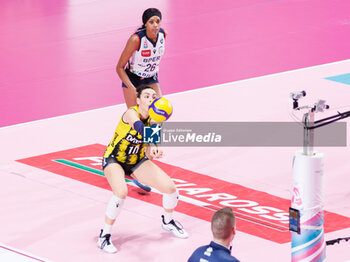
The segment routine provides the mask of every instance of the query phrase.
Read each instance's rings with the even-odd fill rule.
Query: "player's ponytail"
[[[146,28],[144,24],[135,31],[138,31]]]

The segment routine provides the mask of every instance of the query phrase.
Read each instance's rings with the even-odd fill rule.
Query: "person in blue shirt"
[[[203,246],[196,249],[188,260],[188,262],[238,262],[240,261],[231,255],[231,243],[235,235],[235,229],[236,223],[235,216],[231,208],[226,207],[216,211],[212,217],[211,222],[211,228],[213,236],[213,241],[211,241],[209,245]]]

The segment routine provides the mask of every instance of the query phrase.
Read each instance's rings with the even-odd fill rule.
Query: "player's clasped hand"
[[[151,157],[155,158],[159,158],[163,157],[163,150],[156,145],[151,145],[150,148],[150,153]]]

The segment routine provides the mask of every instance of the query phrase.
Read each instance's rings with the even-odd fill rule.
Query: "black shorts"
[[[120,165],[123,169],[126,175],[130,177],[133,172],[146,161],[149,160],[146,156],[139,161],[135,164],[133,165],[129,165],[122,163],[121,163],[118,161],[117,160],[113,154],[112,154],[107,158],[103,158],[102,161],[102,169],[104,170],[108,165],[112,163],[116,163]]]
[[[127,69],[125,70],[130,80],[135,87],[137,87],[143,84],[148,85],[156,83],[159,83],[158,78],[158,74],[157,74],[152,77],[148,78],[142,78],[134,74],[128,70]],[[127,87],[122,81],[122,87],[127,88]]]

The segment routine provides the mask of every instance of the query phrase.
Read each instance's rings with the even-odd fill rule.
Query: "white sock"
[[[102,236],[103,236],[107,234],[111,234],[112,227],[113,226],[106,223],[105,224],[103,229]]]
[[[164,212],[164,219],[165,223],[168,223],[173,219],[172,216],[173,213],[172,212],[168,213],[170,212]]]

